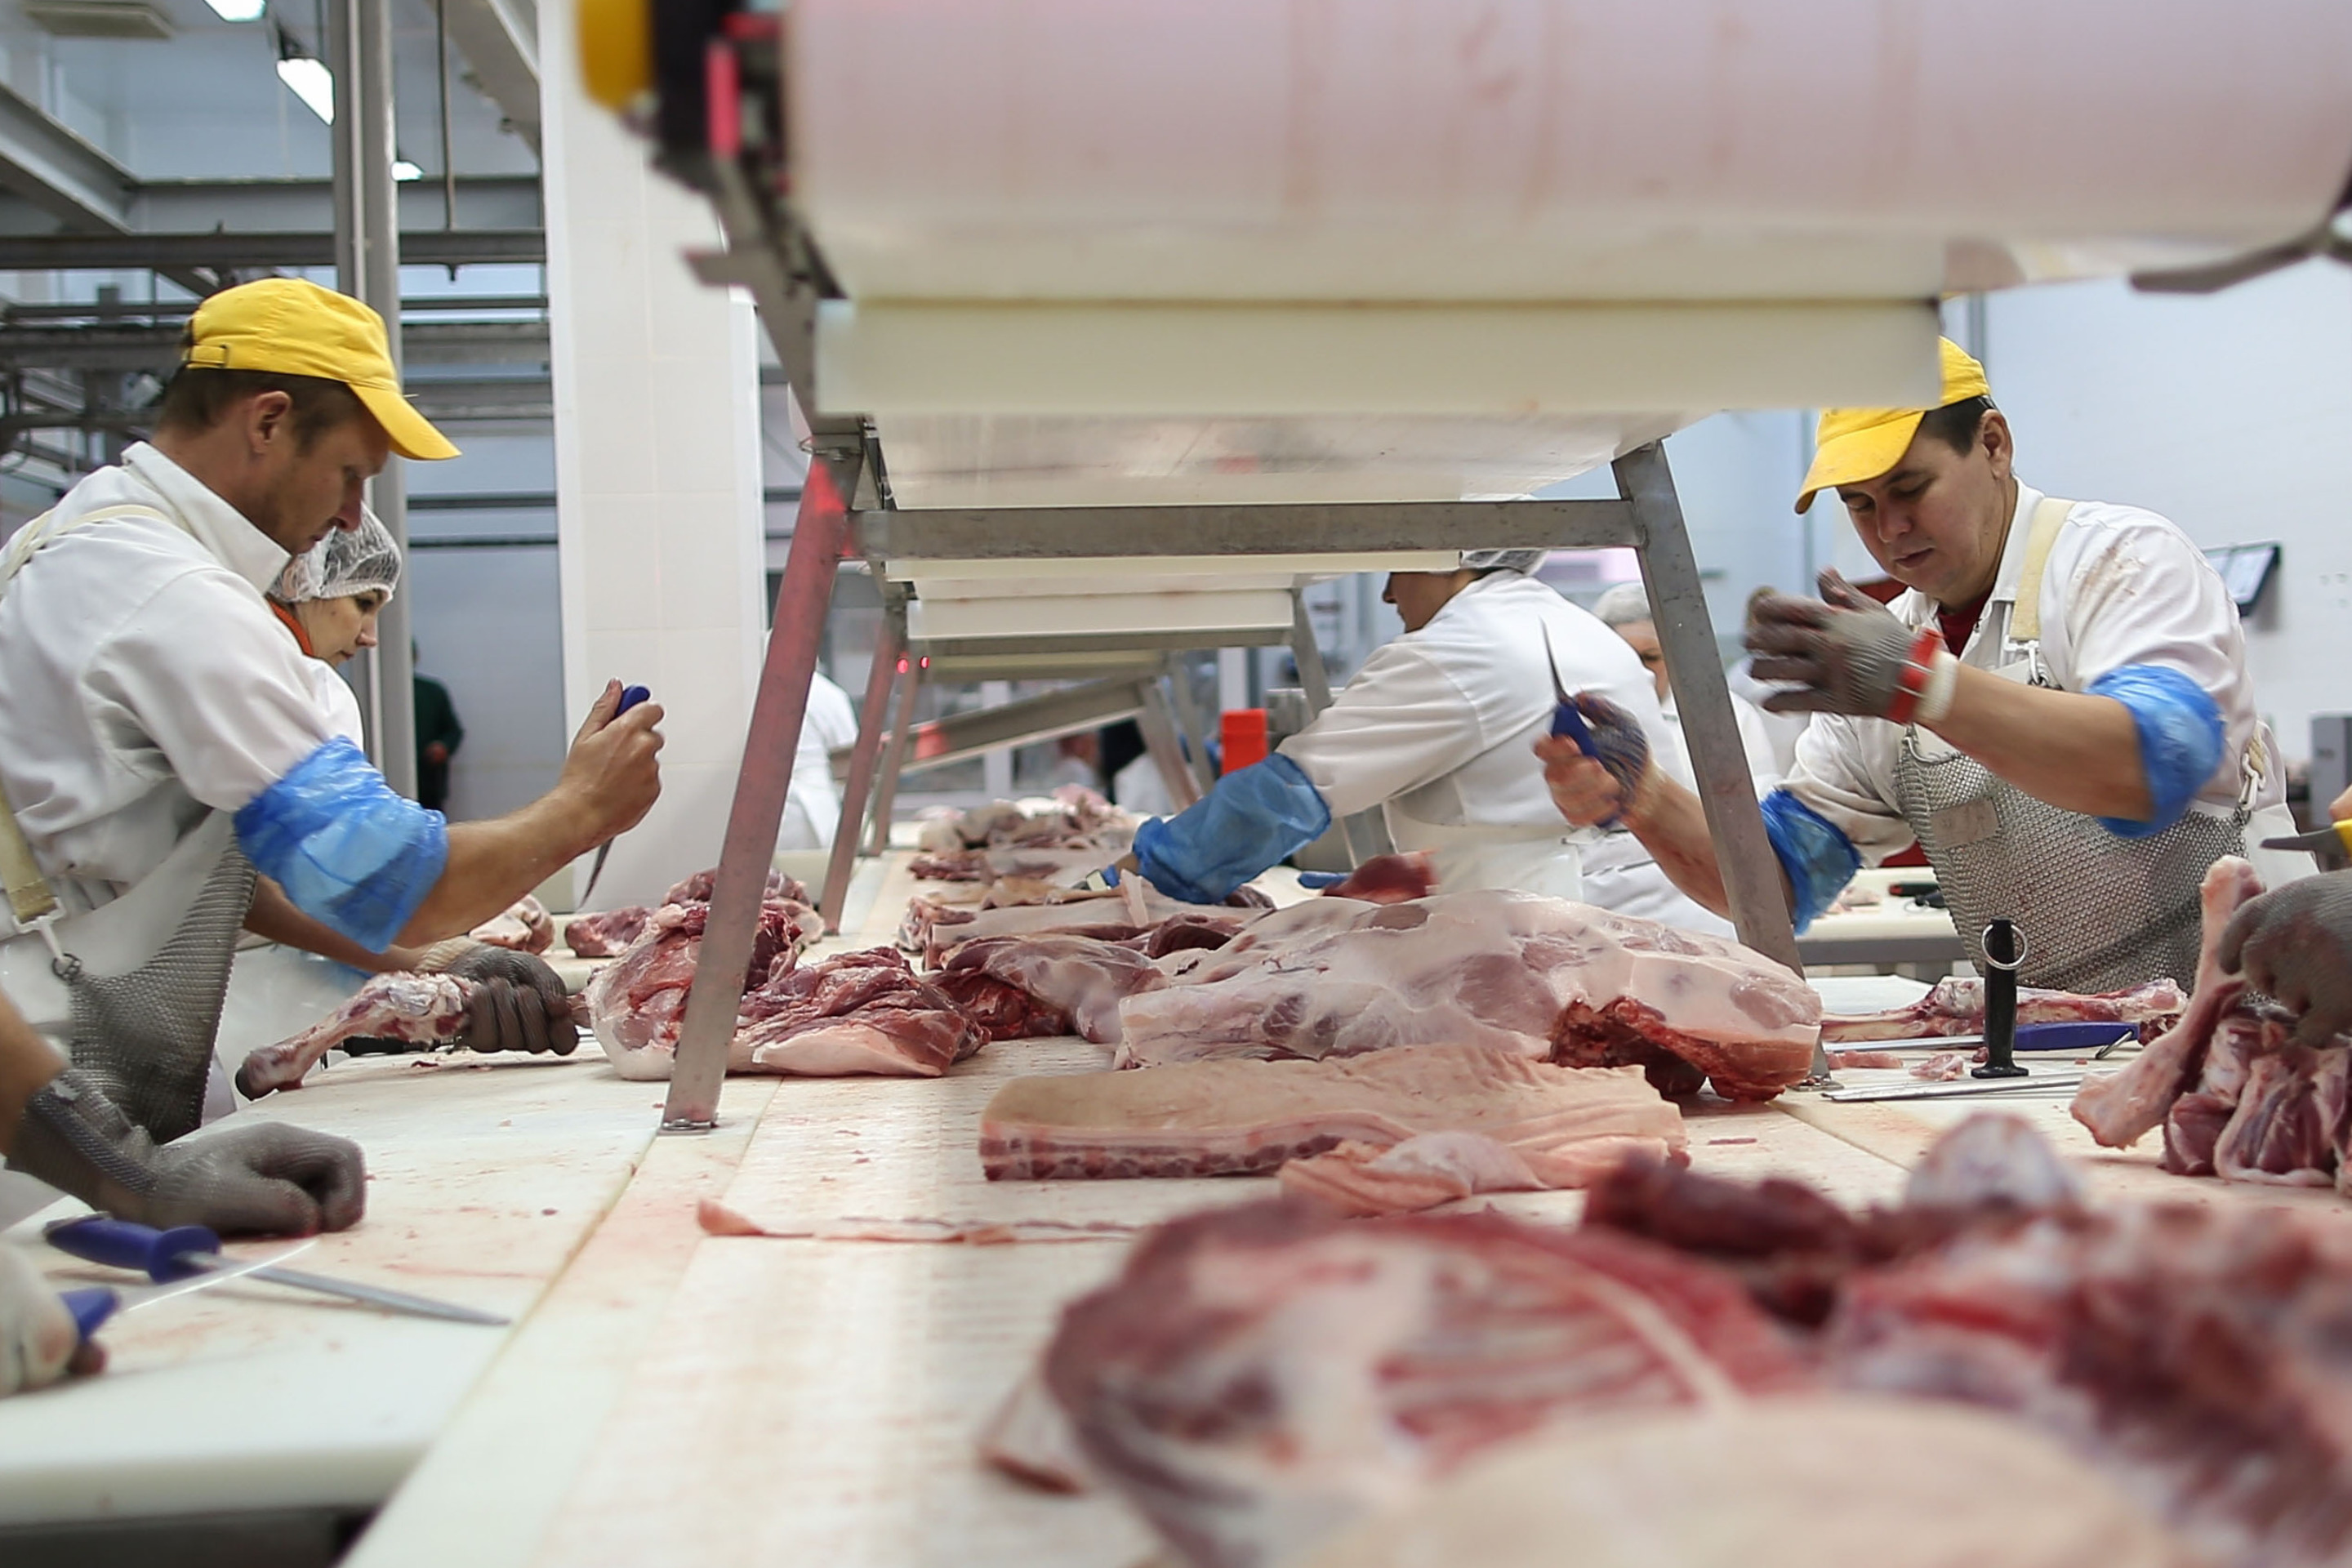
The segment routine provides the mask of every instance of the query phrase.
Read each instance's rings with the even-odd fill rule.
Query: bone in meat
[[[990,1036],[944,994],[914,975],[900,952],[886,948],[840,954],[807,968],[779,969],[759,991],[745,996],[729,1058],[733,1070],[804,1076],[866,1075],[937,1077],[985,1045]]]
[[[599,970],[583,993],[594,1032],[621,1077],[647,1080],[669,1076],[709,915],[708,903],[665,904],[619,958]],[[764,900],[745,980],[747,991],[765,982],[780,962],[788,965],[801,945],[814,936],[816,921],[803,906],[780,900]]]
[[[1122,998],[1168,984],[1165,974],[1144,954],[1121,945],[1076,935],[1057,934],[1012,938],[987,938],[961,943],[932,979],[952,994],[960,995],[985,978],[1014,988],[1063,1026],[1038,1030],[1050,1035],[1075,1031],[1095,1044],[1115,1044],[1118,1038],[1118,1005]]]
[[[1119,1066],[1154,1066],[1217,1056],[1339,1057],[1413,1044],[1466,1044],[1580,1066],[1642,1065],[1663,1093],[1690,1094],[1707,1080],[1727,1099],[1768,1099],[1808,1073],[1821,1011],[1816,994],[1788,971],[1736,943],[1577,904],[1506,889],[1482,889],[1384,906],[1315,899],[1259,918],[1222,950],[1168,960],[1174,984],[1122,1001]]]
[[[643,931],[655,911],[645,906],[624,906],[606,912],[574,914],[566,924],[563,932],[566,945],[577,958],[617,957]]]
[[[1822,1021],[1822,1039],[1829,1045],[1982,1033],[1985,1011],[1983,980],[1978,977],[1948,977],[1937,983],[1920,1000],[1906,1007],[1868,1014],[1826,1015]],[[2018,994],[2016,1022],[2021,1025],[2071,1021],[2129,1023],[2140,1026],[2143,1038],[2151,1038],[2178,1016],[2187,1003],[2179,984],[2168,978],[2116,992],[2090,995],[2024,987]]]
[[[467,982],[445,975],[402,972],[373,976],[346,1002],[317,1024],[286,1040],[251,1052],[235,1077],[236,1089],[249,1099],[299,1087],[310,1068],[343,1040],[358,1037],[388,1038],[417,1045],[453,1039],[465,1029],[473,987]]]
[[[1139,888],[1142,908],[1139,917],[1129,897],[1116,890],[1079,895],[1069,889],[1055,889],[1052,901],[969,910],[919,897],[911,900],[899,938],[899,945],[922,953],[927,966],[938,967],[955,948],[968,942],[994,937],[1081,935],[1107,941],[1130,940],[1178,916],[1191,917],[1198,925],[1214,922],[1237,931],[1253,914],[1248,909],[1192,905]]]
[[[2208,868],[2201,885],[2202,937],[2194,991],[2181,1017],[2120,1070],[2088,1077],[2073,1101],[2073,1114],[2105,1147],[2126,1147],[2161,1123],[2176,1100],[2196,1084],[2216,1025],[2244,991],[2243,978],[2223,973],[2217,956],[2221,936],[2236,910],[2262,891],[2260,879],[2247,860],[2225,856]]]
[[[1352,1142],[1377,1152],[1429,1132],[1475,1132],[1512,1147],[1519,1160],[1549,1176],[1536,1184],[1570,1186],[1581,1173],[1637,1151],[1662,1157],[1684,1149],[1681,1113],[1646,1083],[1638,1068],[1570,1068],[1472,1046],[1424,1046],[1318,1061],[1232,1058],[1177,1064],[1143,1072],[1109,1072],[1019,1079],[999,1089],[982,1113],[980,1150],[989,1179],[1201,1176],[1260,1173]]]

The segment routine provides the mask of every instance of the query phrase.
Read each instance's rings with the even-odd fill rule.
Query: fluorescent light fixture
[[[224,21],[240,23],[258,20],[267,13],[267,0],[205,0],[213,12]]]
[[[397,182],[405,183],[422,179],[424,172],[420,166],[406,159],[398,159],[394,162],[392,169],[393,178]]]
[[[326,124],[332,125],[334,119],[334,85],[331,72],[320,60],[304,57],[281,58],[277,63],[277,71],[282,82],[290,90]]]

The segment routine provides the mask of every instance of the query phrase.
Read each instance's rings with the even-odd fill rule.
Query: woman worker
[[[1580,835],[1564,830],[1530,745],[1548,731],[1556,704],[1554,677],[1569,690],[1589,689],[1626,710],[1657,748],[1667,743],[1652,681],[1631,649],[1591,616],[1530,575],[1547,553],[1541,550],[1466,551],[1456,571],[1391,574],[1382,595],[1404,620],[1404,634],[1376,650],[1328,709],[1262,762],[1224,775],[1203,799],[1174,816],[1144,823],[1129,863],[1164,893],[1200,902],[1220,902],[1244,882],[1318,837],[1335,819],[1380,805],[1398,848],[1431,852],[1442,889],[1513,888],[1573,900],[1580,895]]]
[[[352,689],[336,672],[362,650],[377,647],[377,618],[397,585],[403,567],[398,543],[372,510],[362,507],[359,528],[333,531],[313,548],[291,559],[267,594],[270,608],[313,662],[305,668],[334,731],[363,746],[362,715]]]

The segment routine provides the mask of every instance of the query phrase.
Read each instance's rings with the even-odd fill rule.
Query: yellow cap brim
[[[1818,447],[1794,509],[1800,514],[1807,512],[1820,490],[1875,479],[1892,469],[1906,453],[1927,410],[1888,411],[1886,420],[1833,437]]]
[[[459,457],[460,451],[394,389],[356,385],[351,388],[383,428],[394,453],[413,460],[441,460]]]

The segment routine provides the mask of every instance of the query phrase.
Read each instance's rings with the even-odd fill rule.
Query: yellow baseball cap
[[[395,453],[415,460],[446,459],[459,455],[459,450],[406,401],[392,364],[384,324],[378,313],[359,300],[303,279],[277,278],[244,284],[210,296],[198,308],[190,321],[181,363],[194,367],[304,375],[340,382],[350,387],[383,428]]]
[[[1819,417],[1814,458],[1796,503],[1796,512],[1806,512],[1820,489],[1871,479],[1887,472],[1905,456],[1927,409],[1839,408],[1824,410]],[[1982,364],[1948,339],[1939,339],[1942,377],[1941,407],[1990,394]]]

